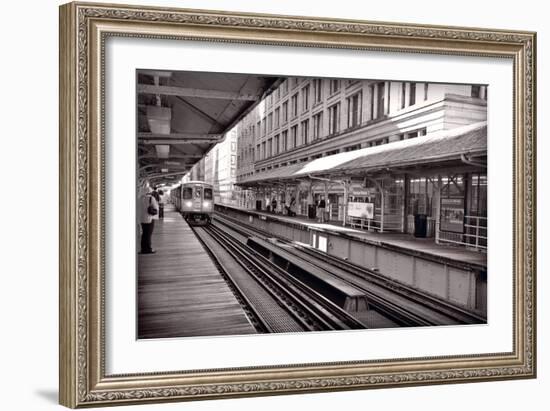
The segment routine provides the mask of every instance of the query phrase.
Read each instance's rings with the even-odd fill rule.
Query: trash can
[[[316,206],[313,204],[308,204],[308,218],[311,219],[315,219],[316,217]]]
[[[414,236],[417,237],[421,238],[425,238],[427,234],[427,215],[425,214],[416,214],[414,218]]]
[[[261,211],[262,207],[262,202],[261,200],[257,200],[256,203],[256,209],[257,211]]]

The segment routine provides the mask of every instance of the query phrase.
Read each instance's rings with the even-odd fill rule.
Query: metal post
[[[324,184],[324,195],[325,207],[323,212],[322,221],[322,222],[327,223],[330,219],[330,217],[327,218],[325,222],[325,216],[328,216],[327,209],[328,211],[328,184],[326,181]]]
[[[343,186],[344,184],[344,200],[343,219],[343,224],[341,225],[345,226],[346,225],[347,215],[348,204],[349,198],[348,200],[349,194],[348,196],[349,188],[349,183],[348,181],[344,181]]]
[[[440,243],[440,224],[441,202],[441,184],[442,182],[441,175],[438,175],[438,177],[435,196],[436,209],[435,216],[435,243],[438,244]]]
[[[475,246],[476,250],[478,249],[479,243],[479,224],[480,220],[479,217],[475,217],[476,219],[476,229]]]
[[[296,215],[301,214],[300,212],[302,207],[302,205],[300,202],[300,185],[299,181],[297,185],[296,183],[296,194],[294,198],[294,207],[296,210]]]
[[[403,181],[404,186],[403,189],[402,212],[402,220],[401,225],[402,223],[401,232],[406,234],[408,227],[408,211],[409,189],[409,176],[406,174],[404,174]],[[426,185],[427,187],[427,182]]]
[[[384,232],[384,221],[385,201],[385,191],[380,185],[381,199],[381,219],[380,228],[379,232],[382,233]]]

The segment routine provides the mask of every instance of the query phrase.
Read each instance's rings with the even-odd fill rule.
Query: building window
[[[425,102],[428,98],[428,91],[429,85],[428,83],[424,83],[424,100]]]
[[[289,122],[288,121],[288,101],[285,101],[282,105],[282,109],[283,123]]]
[[[402,140],[414,138],[421,136],[425,136],[427,134],[427,130],[424,126],[424,128],[419,129],[409,132],[400,134],[399,137],[400,140]]]
[[[296,117],[298,114],[298,92],[291,97],[291,113],[292,117]]]
[[[335,150],[329,151],[324,154],[327,156],[334,155],[339,153],[339,150],[337,149]]]
[[[307,157],[300,159],[300,162],[307,162],[308,161],[308,157]]]
[[[271,132],[273,129],[273,115],[271,112],[268,116],[268,130]]]
[[[356,145],[349,146],[344,149],[345,152],[353,151],[356,150],[361,149],[361,144],[354,144]]]
[[[414,105],[416,102],[416,83],[410,83],[409,100],[409,105]]]
[[[401,85],[401,107],[402,109],[405,108],[406,102],[406,84],[408,83],[403,82]]]
[[[259,139],[261,135],[261,121],[258,121],[257,124],[257,128],[256,126],[257,132],[256,139]]]
[[[314,103],[317,103],[322,101],[322,79],[314,79],[313,82]]]
[[[279,142],[280,138],[278,133],[274,138],[274,146],[273,151],[274,149],[274,155],[278,155],[279,153],[280,145],[279,147]]]
[[[387,136],[386,138],[380,139],[375,141],[374,144],[374,145],[378,146],[379,145],[387,144],[389,142],[389,138]]]
[[[265,116],[262,120],[262,133],[265,137],[267,129],[267,123],[266,118]]]
[[[296,125],[292,127],[291,128],[291,137],[290,135],[291,141],[291,147],[289,148],[295,148],[297,145],[298,130],[298,126]]]
[[[267,143],[267,157],[271,157],[272,155],[273,150],[272,149],[272,144],[273,142],[271,138],[270,138]]]
[[[348,128],[358,126],[361,122],[362,97],[362,92],[359,92],[349,97],[348,98]]]
[[[321,137],[322,127],[322,112],[319,112],[319,113],[313,116],[313,139],[317,139]]]
[[[282,83],[283,94],[286,95],[288,92],[288,79],[286,80]]]
[[[260,153],[260,145],[259,143],[256,147],[255,157],[255,161],[257,161],[261,160]]]
[[[303,145],[308,144],[309,136],[309,120],[306,120],[301,122],[302,142]]]
[[[282,149],[285,153],[288,149],[288,130],[286,130],[282,132]]]
[[[379,118],[383,116],[385,112],[385,83],[383,82],[379,82],[376,86],[376,101],[377,107],[376,114],[376,118]]]
[[[280,109],[278,106],[275,111],[275,128],[278,128],[280,125]]]
[[[262,159],[265,159],[266,157],[266,144],[265,140],[262,144]]]
[[[331,95],[339,91],[340,89],[340,80],[335,79],[331,79],[333,80],[330,80],[330,93]]]
[[[481,86],[477,85],[472,85],[471,92],[471,97],[478,98],[482,97],[481,96]]]
[[[328,108],[329,116],[329,135],[338,133],[339,129],[340,106],[340,104],[339,103],[332,106]]]
[[[309,100],[310,90],[310,86],[309,84],[302,88],[302,111],[307,111],[309,108]]]

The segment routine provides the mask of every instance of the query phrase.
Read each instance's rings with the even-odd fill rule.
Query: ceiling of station
[[[193,167],[216,143],[220,142],[231,128],[277,86],[280,77],[242,74],[145,70],[137,70],[137,100],[138,156],[139,178],[148,179],[152,185],[175,183]]]

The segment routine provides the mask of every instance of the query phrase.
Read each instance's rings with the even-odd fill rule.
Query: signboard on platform
[[[348,205],[348,216],[353,217],[369,219],[374,219],[374,203],[349,202]]]
[[[440,228],[442,231],[446,231],[460,233],[464,232],[464,198],[441,198],[441,213]]]

